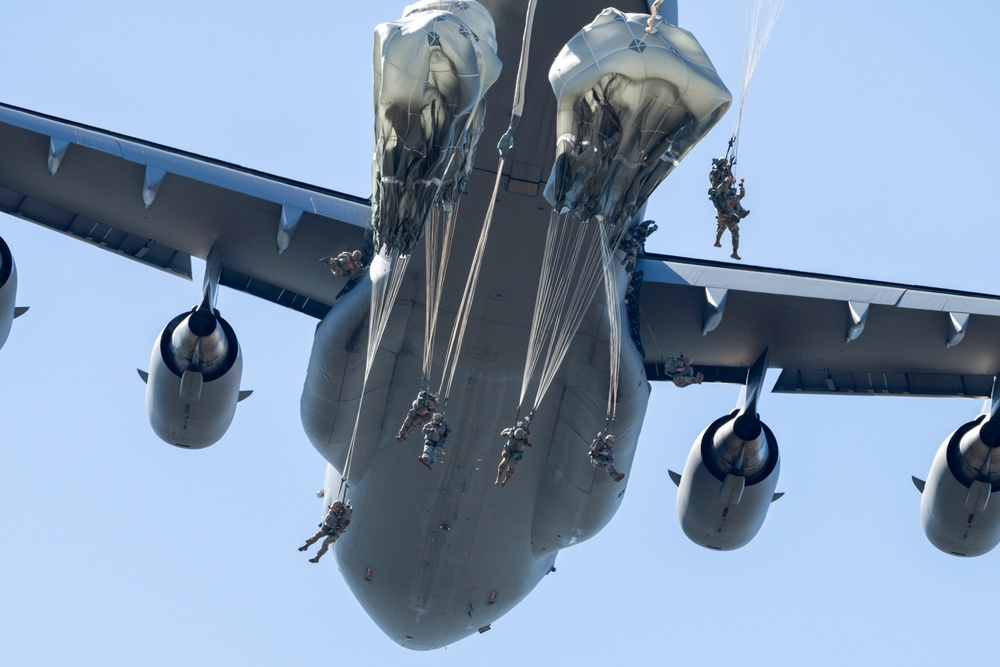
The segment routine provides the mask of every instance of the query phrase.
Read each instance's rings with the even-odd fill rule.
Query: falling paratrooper
[[[743,0],[742,7],[745,18],[746,33],[741,40],[744,48],[741,54],[743,74],[741,89],[735,123],[725,156],[713,159],[709,176],[711,187],[708,194],[717,212],[716,218],[717,222],[715,247],[721,247],[721,238],[726,229],[730,232],[733,250],[731,257],[739,261],[739,222],[748,216],[750,211],[744,208],[741,202],[745,195],[744,179],[739,179],[738,184],[732,172],[737,160],[742,115],[750,83],[784,4],[784,0]]]

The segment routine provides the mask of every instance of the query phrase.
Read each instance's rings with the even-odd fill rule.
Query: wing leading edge
[[[205,258],[216,241],[222,253],[221,284],[321,318],[332,305],[340,285],[317,260],[324,254],[362,247],[370,210],[369,200],[319,188],[0,103],[0,211],[20,217],[185,278],[191,279],[191,257]]]
[[[747,369],[765,348],[771,367],[783,369],[773,391],[789,393],[954,396],[982,398],[990,396],[994,377],[1000,373],[1000,297],[980,294],[757,267],[736,267],[729,264],[649,254],[636,267],[643,272],[639,320],[648,378],[664,380],[663,359],[681,353],[690,356],[707,381],[745,382]]]

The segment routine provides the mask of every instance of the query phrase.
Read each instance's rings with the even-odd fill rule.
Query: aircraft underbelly
[[[504,489],[494,483],[503,441],[498,432],[513,423],[519,400],[532,297],[520,292],[515,281],[500,281],[494,282],[508,288],[504,300],[523,299],[521,319],[498,317],[496,302],[474,311],[445,414],[453,428],[442,457],[430,471],[416,460],[423,447],[419,433],[400,445],[394,437],[418,389],[421,375],[424,307],[412,297],[422,289],[408,284],[395,307],[365,391],[348,473],[348,496],[355,508],[351,525],[336,545],[335,552],[342,575],[371,618],[395,641],[416,649],[442,647],[493,623],[528,594],[552,567],[557,550],[592,537],[611,519],[620,503],[627,482],[615,484],[605,471],[591,467],[587,453],[592,438],[605,427],[609,376],[606,315],[602,292],[591,307],[563,365],[530,426],[535,447],[526,450],[517,472]],[[343,299],[318,328],[302,400],[303,422],[311,441],[340,474],[345,468],[363,383],[369,289],[361,287]],[[623,350],[616,434],[616,466],[627,474],[630,468],[649,393],[639,352],[626,340]],[[450,332],[455,314],[444,312],[439,327]],[[419,282],[423,270],[411,268],[412,280]]]
[[[615,514],[629,479],[615,484],[606,471],[591,466],[587,454],[591,440],[606,426],[609,382],[609,319],[600,287],[530,427],[533,443],[505,488],[495,484],[504,439],[498,433],[515,422],[518,406],[551,208],[541,193],[555,147],[552,125],[541,122],[541,136],[519,136],[495,198],[496,143],[505,128],[513,78],[504,76],[491,96],[482,147],[461,204],[443,290],[429,389],[438,392],[445,352],[490,201],[496,212],[445,412],[452,428],[443,457],[429,470],[416,461],[423,442],[418,432],[401,445],[394,437],[422,385],[426,290],[425,248],[421,242],[414,251],[368,379],[364,382],[372,283],[385,280],[386,262],[376,257],[372,270],[351,292],[339,299],[317,330],[300,407],[304,427],[315,448],[342,474],[349,459],[347,495],[355,508],[351,525],[334,546],[339,568],[351,590],[379,627],[399,644],[419,650],[444,646],[493,623],[526,596],[550,570],[558,550],[594,536]],[[650,392],[640,357],[626,334],[622,347],[617,419],[614,423],[616,467],[628,475]],[[546,78],[547,65],[531,73],[525,113],[534,122],[555,117],[555,101]],[[562,43],[548,34],[538,43],[537,62],[550,63]],[[510,75],[516,71],[518,43],[503,43]],[[567,38],[603,8],[587,4]],[[523,16],[509,20],[509,34],[521,35]],[[621,290],[626,280],[624,268],[618,267]]]

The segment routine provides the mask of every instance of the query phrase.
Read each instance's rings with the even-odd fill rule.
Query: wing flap
[[[0,186],[0,211],[32,222],[148,265],[190,280],[192,276],[191,255],[177,251],[151,238],[129,233],[94,219]]]
[[[989,397],[994,377],[1000,373],[1000,297],[981,294],[756,267],[750,267],[650,254],[636,265],[643,272],[638,329],[645,349],[647,375],[651,380],[666,379],[661,360],[681,354],[689,356],[707,381],[745,382],[746,371],[763,349],[769,349],[769,366],[784,369],[774,391],[796,393]],[[721,289],[727,290],[719,325],[703,334],[706,318],[720,316],[711,295]]]
[[[323,255],[363,247],[370,208],[368,200],[284,179],[196,155],[0,104],[0,210],[183,277],[191,278],[191,257],[205,258],[215,242],[220,246],[223,284],[320,318],[328,311],[346,280],[334,278],[318,261]],[[53,160],[52,146],[58,147],[58,159]]]
[[[772,391],[778,393],[889,395],[985,398],[990,397],[994,379],[993,375],[940,374],[866,371],[791,369],[785,368],[781,373]]]

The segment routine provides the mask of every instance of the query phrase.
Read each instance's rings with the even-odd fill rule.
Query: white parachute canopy
[[[408,6],[401,21],[381,24],[375,29],[374,61],[375,144],[374,148],[372,218],[376,251],[389,250],[407,256],[420,238],[430,208],[441,195],[442,184],[450,184],[445,194],[454,199],[462,192],[484,117],[483,97],[499,75],[501,66],[496,53],[495,29],[489,13],[474,0],[455,2],[429,0]]]
[[[550,70],[549,79],[558,101],[556,159],[544,194],[554,210],[584,220],[595,218],[617,225],[632,218],[661,181],[726,112],[733,99],[705,52],[692,34],[657,17],[648,33],[649,14],[626,14],[610,7],[571,39],[560,52]]]

